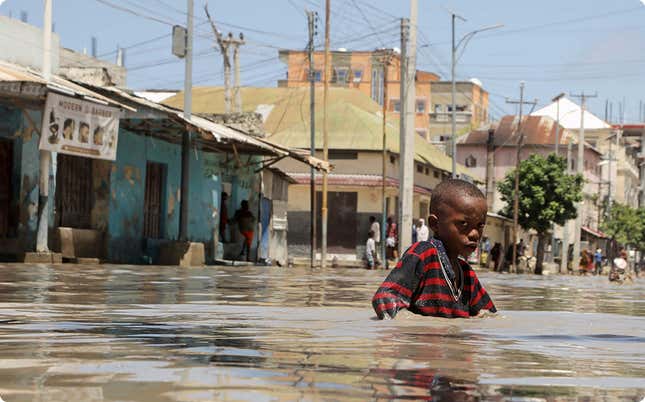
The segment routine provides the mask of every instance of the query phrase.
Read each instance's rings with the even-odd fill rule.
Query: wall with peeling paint
[[[22,109],[6,106],[0,106],[0,137],[11,140],[13,145],[12,197],[11,208],[14,229],[7,238],[0,239],[0,248],[3,254],[17,254],[35,249],[37,225],[38,219],[37,215],[39,199],[38,183],[39,179],[39,154],[38,147],[40,136],[41,110]],[[53,226],[54,202],[50,202],[50,230]],[[54,180],[50,180],[50,194],[55,194],[55,185]],[[50,176],[55,175],[55,162],[53,168]],[[53,236],[50,236],[50,247],[52,243]]]

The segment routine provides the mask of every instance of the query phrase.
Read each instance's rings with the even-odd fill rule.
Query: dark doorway
[[[165,165],[153,162],[147,162],[144,203],[144,220],[143,237],[157,239],[162,237],[163,192],[164,190]]]
[[[62,154],[58,154],[56,190],[56,201],[58,226],[75,228],[80,229],[91,229],[92,189],[92,159]]]
[[[13,146],[13,141],[5,140],[0,140],[0,238],[4,238],[9,236],[12,225],[11,203],[13,194],[12,189]]]
[[[333,253],[355,253],[357,244],[357,192],[328,192],[328,221],[327,238],[328,252]],[[317,216],[318,247],[321,247],[321,215]],[[317,205],[322,205],[322,192],[317,192]]]

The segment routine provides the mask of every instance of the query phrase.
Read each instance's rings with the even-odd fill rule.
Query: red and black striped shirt
[[[380,319],[387,317],[394,318],[400,309],[405,308],[412,312],[417,314],[450,318],[475,316],[483,309],[496,312],[495,306],[473,270],[465,260],[459,260],[463,276],[462,293],[456,301],[446,279],[446,271],[442,267],[439,256],[440,252],[430,240],[413,244],[405,253],[376,292],[372,300],[373,307]]]

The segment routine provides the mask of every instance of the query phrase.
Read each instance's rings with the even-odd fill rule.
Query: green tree
[[[641,251],[645,251],[645,208],[634,208],[618,203],[613,203],[610,208],[604,220],[601,224],[601,229],[620,244],[626,246],[630,246]]]
[[[520,163],[519,170],[519,198],[518,223],[525,230],[534,229],[538,234],[537,260],[534,274],[542,274],[545,247],[548,233],[553,223],[560,225],[577,216],[576,203],[582,200],[582,189],[584,181],[582,175],[571,175],[566,173],[566,162],[564,158],[551,154],[545,157],[536,153]],[[509,172],[503,180],[498,185],[502,200],[507,204],[500,213],[508,217],[513,217],[513,206],[515,175],[515,170]]]

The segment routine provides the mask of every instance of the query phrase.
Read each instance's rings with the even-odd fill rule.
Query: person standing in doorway
[[[397,225],[394,221],[392,217],[387,217],[386,242],[386,249],[387,255],[385,256],[389,259],[398,259],[398,253],[397,249],[398,245],[398,230]]]
[[[220,213],[220,221],[219,228],[220,242],[224,243],[227,242],[226,237],[228,222],[228,206],[227,208],[228,200],[228,195],[226,192],[222,192],[221,198]]]
[[[381,252],[381,247],[380,249],[381,244],[380,242],[381,236],[380,223],[376,220],[375,216],[371,216],[369,217],[370,227],[370,231],[373,235],[371,236],[374,240],[375,244],[375,254],[378,256]]]
[[[254,228],[255,218],[249,208],[248,200],[243,200],[241,203],[241,207],[235,213],[233,220],[238,226],[238,230],[239,230],[244,239],[241,251],[239,257],[242,257],[246,252],[246,261],[250,261],[250,251],[254,235]]]

